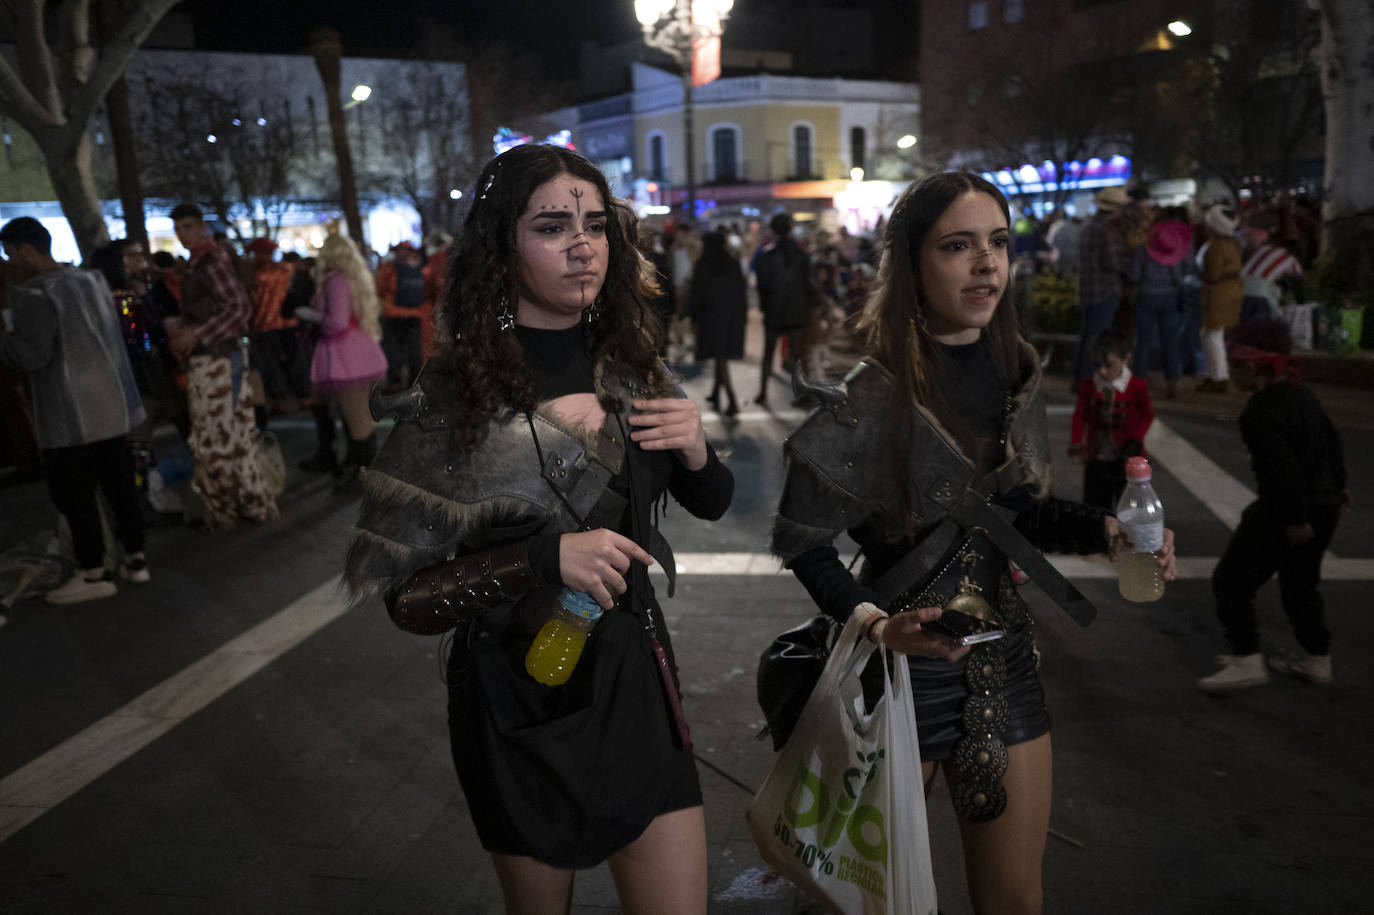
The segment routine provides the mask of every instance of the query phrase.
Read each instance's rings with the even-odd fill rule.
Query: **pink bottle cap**
[[[1130,458],[1126,462],[1125,469],[1126,477],[1131,480],[1148,480],[1152,478],[1152,473],[1148,460],[1144,457],[1139,456]]]

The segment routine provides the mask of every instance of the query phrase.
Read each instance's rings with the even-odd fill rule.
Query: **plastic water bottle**
[[[525,660],[526,671],[534,679],[548,686],[557,686],[566,683],[579,660],[588,634],[603,614],[602,608],[590,595],[565,587],[560,593],[552,617],[543,625],[532,643]]]
[[[1130,550],[1118,556],[1120,594],[1129,601],[1148,602],[1158,600],[1164,594],[1164,582],[1157,565],[1155,552],[1163,547],[1164,515],[1161,503],[1151,484],[1152,471],[1145,457],[1132,457],[1126,461],[1127,484],[1117,507],[1117,517],[1121,533],[1129,540]]]

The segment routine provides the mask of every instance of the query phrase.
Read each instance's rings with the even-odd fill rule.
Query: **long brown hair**
[[[933,227],[957,198],[970,191],[991,195],[1010,224],[1008,201],[994,185],[967,170],[935,174],[909,187],[896,204],[884,235],[884,249],[874,292],[855,324],[865,350],[893,374],[896,384],[890,409],[895,447],[887,452],[898,483],[898,504],[890,506],[886,522],[892,536],[909,535],[920,494],[908,491],[908,461],[913,457],[906,452],[913,421],[912,405],[927,407],[974,461],[978,452],[972,431],[948,405],[940,387],[940,353],[927,327],[928,302],[920,269],[922,248]],[[1007,285],[989,324],[979,338],[991,355],[1003,391],[1009,391],[1020,382],[1019,325],[1011,297],[1011,271],[1008,263]]]
[[[610,215],[613,199],[603,173],[582,156],[561,147],[529,144],[512,149],[488,161],[477,180],[476,200],[450,253],[448,279],[440,313],[440,352],[448,356],[456,374],[460,412],[453,435],[462,445],[474,443],[483,424],[505,410],[528,411],[535,407],[535,395],[522,348],[514,333],[500,330],[500,317],[503,307],[515,313],[519,267],[515,226],[535,190],[562,173],[590,182],[597,189]],[[607,273],[599,295],[599,316],[595,322],[582,321],[584,344],[598,367],[610,362],[624,363],[648,380],[655,395],[666,395],[670,388],[666,373],[657,358],[659,326],[650,313],[641,289],[639,258],[622,219],[612,217],[605,220],[609,252]],[[602,404],[609,410],[620,405]]]
[[[926,329],[927,302],[920,270],[922,248],[934,225],[956,199],[969,191],[987,194],[995,200],[1010,224],[1008,202],[999,190],[980,176],[965,170],[935,174],[909,187],[896,204],[884,235],[884,249],[874,292],[859,317],[857,327],[867,351],[892,373],[912,403],[927,406],[939,415],[941,400],[935,385],[937,361],[935,342]],[[1011,297],[1011,274],[1008,264],[1007,285],[990,322],[981,335],[1007,387],[1019,381],[1019,322]]]

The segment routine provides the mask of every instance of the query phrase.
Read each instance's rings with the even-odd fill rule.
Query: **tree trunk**
[[[342,51],[337,31],[329,27],[319,27],[312,34],[312,48],[325,90],[328,113],[340,184],[341,206],[344,212],[349,235],[361,249],[364,243],[362,224],[359,210],[355,175],[346,130],[345,114],[341,103],[341,83],[340,63]]]
[[[1321,76],[1326,115],[1326,163],[1321,250],[1334,266],[1333,274],[1350,291],[1374,292],[1374,171],[1369,164],[1374,145],[1374,54],[1374,9],[1367,0],[1321,0],[1322,47],[1321,52]]]
[[[110,240],[103,216],[100,200],[92,173],[92,141],[89,133],[83,131],[75,145],[56,148],[43,146],[48,173],[59,203],[69,223],[84,260],[89,258],[93,251]]]
[[[127,79],[121,77],[112,87],[106,98],[106,112],[109,123],[116,165],[117,181],[125,225],[125,237],[139,242],[145,251],[149,249],[139,172],[136,143],[130,110]]]

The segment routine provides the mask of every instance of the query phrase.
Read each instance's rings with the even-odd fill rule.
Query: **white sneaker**
[[[1202,690],[1212,691],[1245,688],[1262,685],[1268,682],[1269,674],[1265,667],[1263,653],[1256,653],[1243,656],[1217,656],[1224,659],[1220,670],[1209,676],[1198,679],[1198,685]]]
[[[121,563],[119,573],[122,578],[136,584],[150,583],[151,577],[147,562],[143,552],[127,555]]]
[[[1279,673],[1288,675],[1317,684],[1330,684],[1333,678],[1331,655],[1309,655],[1305,654],[1300,656],[1292,655],[1275,656],[1268,659],[1269,667]]]
[[[45,593],[45,600],[50,604],[59,605],[72,604],[111,597],[117,593],[116,584],[104,578],[104,569],[97,568],[89,570],[78,570],[62,585]]]

